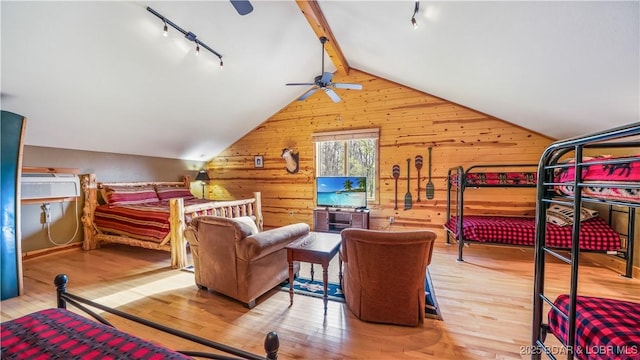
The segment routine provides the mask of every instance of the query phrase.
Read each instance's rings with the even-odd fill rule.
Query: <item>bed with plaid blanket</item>
[[[71,293],[67,292],[68,277],[64,274],[58,274],[54,279],[57,308],[44,309],[0,323],[0,359],[44,360],[49,359],[88,359],[115,360],[123,359],[170,360],[201,358],[218,359],[276,360],[278,356],[279,340],[277,333],[273,331],[268,332],[263,342],[265,355],[254,354],[246,351],[154,322]],[[146,329],[145,333],[148,340],[118,329],[110,322],[114,320],[122,321],[129,325],[140,325],[128,329],[137,329],[141,326]],[[194,350],[172,350],[162,345],[159,340],[164,333],[178,340],[177,344],[194,348]],[[103,316],[110,315],[110,320]],[[95,309],[101,310],[100,315]]]
[[[192,359],[190,357],[92,320],[65,309],[55,308],[38,311],[1,324],[1,359],[9,359],[136,359]]]
[[[106,234],[115,234],[157,243],[161,243],[170,235],[170,206],[169,201],[159,201],[159,202],[130,205],[121,205],[117,206],[107,205],[101,205],[96,207],[94,214],[94,223],[98,230]],[[215,215],[216,208],[208,208],[204,207],[198,211],[190,212],[185,212],[185,223],[190,222],[191,217],[195,216],[210,215]],[[210,201],[199,199],[189,199],[184,201],[184,207],[188,210],[190,206],[194,205],[211,203]]]
[[[536,225],[535,218],[465,215],[462,224],[463,237],[465,242],[493,243],[506,245],[531,246],[535,245],[535,237]],[[618,251],[621,246],[620,236],[601,218],[595,217],[581,223],[580,238],[580,246],[581,250],[598,251]],[[571,248],[572,236],[572,226],[559,226],[547,222],[547,235],[546,246],[556,248]],[[445,230],[459,240],[459,233],[457,227],[457,219],[454,215],[445,225]]]
[[[607,155],[603,156],[592,157],[584,159],[581,173],[582,181],[582,195],[588,197],[609,200],[630,202],[631,203],[640,204],[640,190],[637,189],[640,184],[640,155],[617,157]],[[574,192],[575,169],[573,166],[557,168],[554,173],[555,182],[559,184],[555,186],[556,193],[573,196]]]
[[[474,165],[465,170],[458,171],[449,175],[449,181],[452,186],[475,187],[503,187],[507,186],[516,187],[535,187],[537,183],[537,164],[490,164],[486,165]]]
[[[577,359],[584,360],[597,360],[640,359],[640,304],[626,301],[604,298],[584,296],[577,296],[576,309],[576,321],[574,354]],[[568,341],[568,320],[557,311],[551,309],[548,314],[548,322],[549,330],[565,345]],[[565,314],[569,314],[570,299],[568,295],[562,294],[557,297],[554,303]]]

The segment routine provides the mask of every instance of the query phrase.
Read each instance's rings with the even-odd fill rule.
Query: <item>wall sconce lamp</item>
[[[418,24],[415,18],[419,11],[419,1],[415,1],[415,6],[413,15],[411,19],[411,22],[415,30],[418,26]]]
[[[164,24],[163,29],[163,36],[167,36],[168,32],[168,28],[167,25],[169,25],[183,34],[187,40],[192,41],[196,44],[196,55],[198,55],[201,47],[206,49],[219,58],[220,62],[220,68],[224,67],[223,66],[222,56],[217,52],[198,39],[196,35],[190,31],[188,32],[184,30],[177,25],[166,18],[150,7],[147,7],[147,10],[162,20]]]
[[[205,196],[204,198],[205,191],[204,193],[205,187],[205,182],[211,180],[209,176],[207,171],[203,169],[199,171],[195,178],[196,181],[201,181],[202,187],[202,197],[204,200]]]

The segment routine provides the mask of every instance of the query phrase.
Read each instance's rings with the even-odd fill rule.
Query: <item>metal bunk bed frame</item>
[[[542,321],[544,303],[559,312],[568,322],[569,327],[566,344],[561,340],[566,348],[567,359],[574,359],[576,339],[575,338],[579,256],[580,252],[579,243],[580,221],[573,222],[572,246],[568,257],[551,248],[545,247],[545,234],[546,210],[551,203],[567,203],[552,198],[564,198],[573,202],[574,212],[581,207],[583,202],[595,202],[628,207],[627,253],[626,277],[632,277],[635,210],[640,204],[621,201],[597,199],[582,196],[582,188],[589,186],[639,189],[638,184],[584,183],[582,179],[583,155],[583,149],[606,148],[626,148],[633,147],[640,148],[640,141],[620,141],[604,143],[601,142],[640,136],[640,122],[581,137],[577,137],[553,143],[545,151],[541,157],[538,172],[536,216],[537,227],[536,231],[533,311],[532,348],[531,359],[540,359],[542,352],[552,359],[556,359],[549,347],[545,346],[544,342],[550,327]],[[563,313],[544,293],[545,269],[545,260],[547,254],[571,265],[569,296],[570,302],[568,314]],[[560,195],[553,191],[554,186],[563,184],[554,182],[553,173],[555,169],[565,168],[570,166],[575,167],[574,196]],[[558,160],[572,151],[575,152],[572,163],[557,164]],[[588,165],[623,163],[615,159],[604,159],[600,161],[592,161]]]
[[[463,223],[464,209],[464,192],[467,186],[466,181],[467,175],[474,172],[479,169],[503,169],[512,167],[515,168],[526,168],[531,167],[533,172],[537,168],[538,164],[491,164],[487,165],[474,165],[470,167],[465,171],[462,166],[453,167],[448,170],[447,179],[447,211],[446,216],[447,222],[451,217],[451,197],[452,187],[451,177],[454,173],[459,182],[455,188],[455,205],[456,226],[458,234],[458,256],[457,261],[463,262],[463,249],[465,245],[465,241],[462,227]],[[534,188],[535,184],[523,183],[525,184],[485,184],[468,186],[473,188],[486,187],[498,188],[509,187]],[[450,240],[453,235],[448,231],[446,231],[446,243],[451,244]],[[513,245],[494,243],[489,244],[494,245],[513,246]]]

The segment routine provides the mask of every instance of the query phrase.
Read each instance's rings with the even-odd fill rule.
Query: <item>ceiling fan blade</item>
[[[310,96],[314,94],[319,88],[316,87],[309,90],[299,98],[298,97],[298,101],[303,101],[309,97]]]
[[[323,88],[323,89],[330,98],[336,103],[341,101],[341,99],[337,94],[336,92],[329,88]]]
[[[319,81],[324,84],[328,84],[331,80],[333,76],[333,74],[329,72],[324,72],[321,77]]]
[[[284,85],[289,86],[299,86],[297,85],[311,86],[315,85],[315,83],[288,83]]]
[[[331,85],[335,88],[346,89],[358,90],[362,90],[363,86],[360,84],[340,83],[334,83]]]
[[[240,15],[246,15],[252,12],[253,11],[253,7],[249,1],[247,0],[230,0],[230,1],[236,10]]]

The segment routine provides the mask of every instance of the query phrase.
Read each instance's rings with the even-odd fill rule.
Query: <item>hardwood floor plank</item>
[[[275,288],[257,300],[257,306],[250,310],[240,303],[215,293],[199,290],[195,286],[192,273],[170,269],[168,253],[113,244],[91,252],[77,250],[30,259],[24,262],[25,295],[0,302],[1,321],[5,321],[39,310],[55,306],[54,275],[65,272],[69,277],[68,291],[150,320],[249,351],[262,354],[265,333],[274,330],[280,335],[280,359],[528,359],[527,354],[521,354],[521,347],[528,346],[531,336],[533,273],[533,250],[529,249],[473,245],[465,250],[465,262],[457,262],[457,247],[438,242],[435,247],[430,273],[444,321],[426,319],[422,327],[407,327],[368,323],[357,320],[344,303],[329,301],[327,316],[323,316],[322,299],[296,295],[290,307],[288,293]],[[640,280],[623,278],[616,272],[581,260],[580,289],[586,295],[611,297],[640,303]],[[191,345],[180,339],[109,316],[109,320],[123,330],[172,348],[204,350],[201,346]],[[567,265],[549,259],[547,273],[547,295],[552,297],[568,289],[569,269]]]

